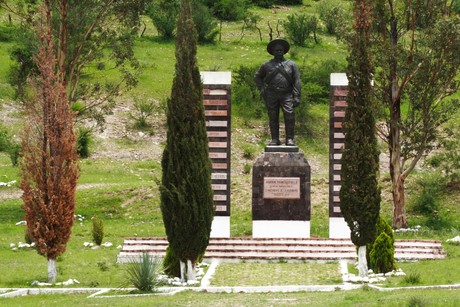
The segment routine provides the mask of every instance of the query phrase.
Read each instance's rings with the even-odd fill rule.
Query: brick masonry
[[[341,160],[344,143],[343,123],[347,106],[346,99],[348,92],[348,82],[346,79],[346,74],[331,74],[330,101],[330,122],[329,131],[330,131],[329,154],[329,217],[343,217],[340,207],[341,170],[342,165]]]
[[[231,72],[201,72],[203,83],[203,102],[205,110],[206,121],[209,149],[209,155],[211,160],[212,166],[211,182],[214,194],[215,216],[230,216],[230,198],[231,136]]]

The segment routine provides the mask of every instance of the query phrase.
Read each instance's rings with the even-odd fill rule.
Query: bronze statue
[[[301,86],[300,74],[298,67],[293,61],[284,58],[284,54],[288,52],[290,48],[289,44],[286,40],[278,38],[268,43],[267,48],[268,53],[275,57],[261,65],[254,77],[257,86],[265,102],[269,118],[269,126],[272,139],[268,146],[276,146],[281,145],[279,138],[279,112],[281,107],[283,111],[285,125],[286,143],[287,146],[295,146],[294,139],[294,135],[295,117],[294,108],[300,104]]]

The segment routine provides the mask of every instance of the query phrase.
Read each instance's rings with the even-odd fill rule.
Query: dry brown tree
[[[78,174],[77,165],[77,156],[75,148],[75,137],[73,129],[73,116],[70,110],[66,90],[66,83],[64,63],[67,45],[66,22],[66,14],[68,10],[69,0],[63,0],[57,1],[60,24],[60,32],[54,41],[51,24],[52,12],[52,0],[44,0],[42,8],[42,17],[37,26],[41,41],[40,51],[34,59],[39,70],[39,76],[35,83],[36,94],[26,106],[26,118],[22,142],[23,150],[23,157],[21,167],[21,185],[28,232],[35,243],[38,253],[48,258],[48,282],[55,282],[57,277],[56,258],[64,252],[69,239],[74,221],[75,201],[75,194]]]

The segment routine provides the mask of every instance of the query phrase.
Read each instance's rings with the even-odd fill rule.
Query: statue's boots
[[[275,111],[273,111],[268,113],[269,117],[269,126],[272,140],[269,144],[269,146],[277,146],[281,144],[281,143],[279,139],[279,113]]]
[[[289,146],[296,146],[294,142],[294,135],[295,123],[295,119],[294,114],[289,114],[287,117],[285,113],[285,120],[286,140],[286,145]]]

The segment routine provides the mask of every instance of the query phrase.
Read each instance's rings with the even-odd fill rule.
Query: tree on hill
[[[458,99],[445,99],[459,89],[460,57],[460,16],[452,11],[454,1],[449,0],[415,1],[376,0],[372,4],[372,51],[375,70],[375,92],[378,101],[382,102],[384,123],[378,127],[378,132],[387,144],[390,156],[390,173],[394,206],[392,228],[404,228],[408,226],[405,210],[405,181],[421,159],[437,146],[437,140],[442,132],[441,125],[450,119],[457,112],[459,105]]]
[[[80,120],[91,118],[101,126],[104,122],[104,115],[110,113],[114,105],[113,99],[121,93],[137,84],[137,72],[139,68],[139,64],[134,55],[134,43],[138,33],[140,18],[145,6],[145,0],[69,0],[66,18],[66,29],[60,29],[60,14],[52,14],[52,34],[56,41],[55,45],[59,45],[59,39],[58,34],[63,30],[67,38],[67,45],[65,61],[64,65],[68,100],[78,114]],[[20,21],[18,38],[12,52],[13,59],[19,62],[12,70],[16,86],[22,86],[29,74],[35,72],[29,64],[41,40],[34,31],[39,7],[43,0],[37,1],[26,0],[17,2],[0,0],[0,6],[9,12],[16,15]],[[49,1],[53,11],[60,12],[60,0]],[[91,75],[91,82],[86,81]]]
[[[54,37],[52,31],[52,16],[55,12],[61,16],[59,29],[65,29],[67,20],[66,15],[69,5],[69,0],[60,0],[58,12],[53,11],[51,1],[45,0],[40,10],[41,16],[39,31],[41,43],[35,62],[39,72],[35,87],[37,94],[26,106],[27,113],[22,143],[23,151],[23,157],[21,167],[21,181],[20,185],[23,191],[23,199],[28,231],[29,235],[36,244],[37,252],[48,259],[48,282],[55,282],[57,277],[56,258],[64,252],[71,233],[74,220],[75,202],[75,195],[77,180],[77,156],[75,146],[75,136],[73,130],[73,117],[69,107],[66,92],[66,73],[65,66],[68,42],[65,30],[59,33],[58,47],[54,45]]]
[[[204,112],[201,77],[197,65],[196,52],[197,52],[195,27],[192,20],[190,0],[182,0],[177,26],[175,75],[173,81],[171,96],[167,104],[167,139],[162,158],[161,209],[169,246],[173,254],[181,261],[181,276],[183,280],[191,280],[195,279],[194,267],[197,260],[204,252],[209,242],[212,221],[214,216],[213,193],[211,186],[211,163],[209,158],[207,137]]]
[[[355,0],[354,5],[354,34],[351,38],[348,72],[349,88],[347,99],[348,104],[344,121],[345,138],[342,159],[340,202],[341,211],[351,231],[351,240],[358,248],[359,274],[362,278],[367,275],[366,245],[374,241],[376,234],[376,223],[379,217],[380,203],[380,189],[378,183],[379,153],[377,147],[377,138],[372,100],[372,76],[373,72],[369,50],[370,33],[370,9],[369,0]]]

